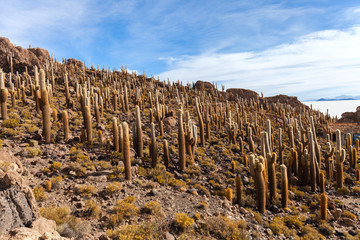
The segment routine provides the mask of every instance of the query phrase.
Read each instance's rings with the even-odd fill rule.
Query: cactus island
[[[6,60],[0,70],[1,110],[0,149],[0,234],[7,239],[26,234],[44,239],[49,235],[53,239],[353,239],[359,239],[360,196],[359,139],[355,139],[349,130],[357,128],[356,124],[338,122],[328,115],[305,106],[294,97],[285,96],[263,97],[250,90],[240,89],[217,90],[213,84],[201,81],[191,84],[184,84],[180,81],[171,82],[129,72],[124,68],[113,70],[90,67],[74,59],[59,60],[50,57],[46,50],[18,49],[7,42]]]

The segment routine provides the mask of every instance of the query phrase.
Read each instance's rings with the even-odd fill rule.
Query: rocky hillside
[[[50,56],[48,51],[44,49],[38,48],[31,48],[25,49],[19,46],[15,46],[6,38],[0,36],[0,67],[3,71],[16,73],[17,72],[21,73],[24,72],[26,68],[30,71],[32,71],[34,66],[45,67],[46,61],[50,62]]]
[[[198,81],[194,86],[158,81],[145,75],[130,74],[124,69],[111,71],[88,68],[74,58],[60,64],[50,59],[48,64],[38,63],[28,66],[28,73],[18,68],[19,76],[10,80],[9,68],[4,67],[0,79],[0,147],[12,157],[0,155],[0,233],[4,239],[23,231],[37,231],[41,239],[52,239],[47,234],[76,239],[306,239],[359,239],[360,195],[360,170],[358,166],[358,143],[336,129],[337,125],[333,120],[302,105],[296,98],[281,95],[265,99],[251,90],[240,89],[216,90],[212,84]],[[57,232],[40,230],[33,226],[41,217],[55,221]]]

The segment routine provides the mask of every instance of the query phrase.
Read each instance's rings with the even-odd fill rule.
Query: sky
[[[309,100],[335,97],[341,95],[359,95],[360,83],[360,1],[295,0],[291,1],[225,0],[191,0],[183,1],[161,0],[154,1],[146,0],[119,1],[113,0],[27,0],[0,0],[0,35],[9,38],[12,43],[25,48],[32,47],[45,48],[59,60],[63,58],[75,58],[85,62],[88,66],[92,64],[119,69],[124,66],[139,73],[146,72],[147,76],[159,76],[161,80],[181,81],[185,83],[201,80],[217,83],[218,87],[251,89],[266,96],[281,94],[296,96],[301,100]]]

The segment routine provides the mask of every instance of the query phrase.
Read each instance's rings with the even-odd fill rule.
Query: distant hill
[[[341,95],[333,98],[321,98],[317,100],[314,101],[334,101],[349,100],[360,100],[360,96],[353,96],[345,95]]]

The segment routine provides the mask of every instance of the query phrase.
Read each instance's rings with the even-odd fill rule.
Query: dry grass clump
[[[140,212],[139,208],[132,203],[135,201],[135,198],[131,196],[127,196],[124,200],[118,200],[115,205],[113,209],[113,213],[110,217],[109,225],[113,227],[117,225],[125,219],[130,219],[128,218],[134,217]]]
[[[42,186],[38,186],[33,189],[33,193],[36,200],[36,201],[40,202],[46,200],[48,197],[45,192],[45,190]]]
[[[76,193],[83,197],[89,198],[93,196],[92,195],[96,194],[98,192],[96,187],[92,185],[82,185],[80,186],[75,189]]]

